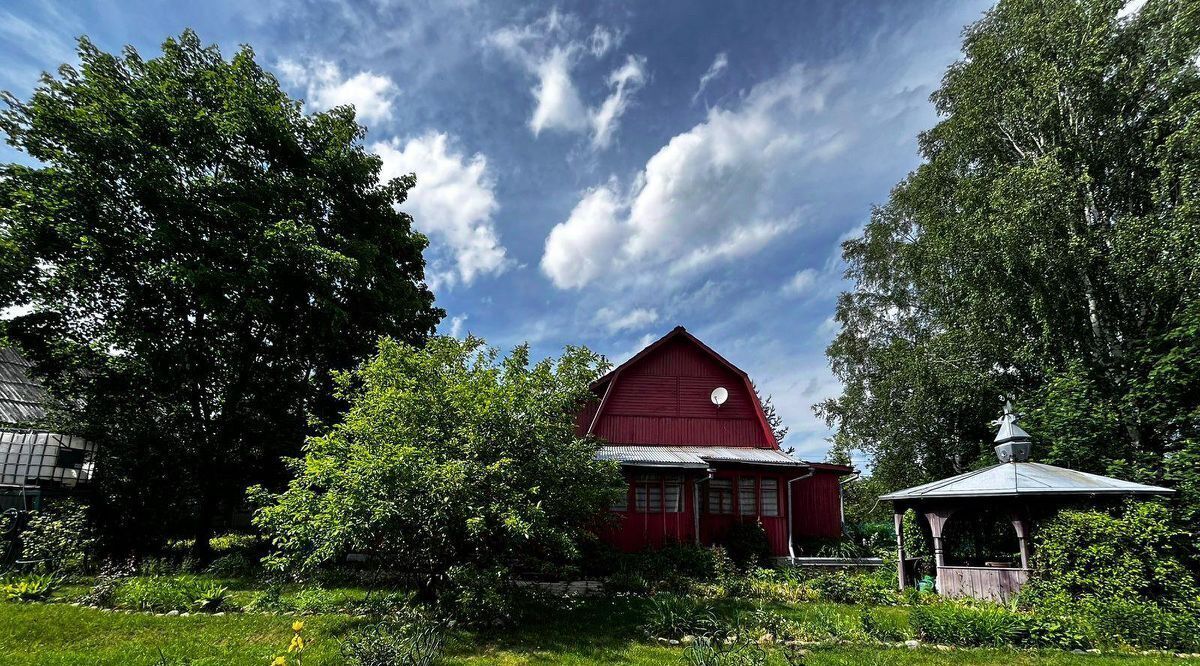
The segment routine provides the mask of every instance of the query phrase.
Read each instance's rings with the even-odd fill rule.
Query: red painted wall
[[[652,353],[621,370],[618,376],[609,380],[613,384],[593,433],[615,444],[648,445],[692,445],[774,447],[762,427],[752,395],[746,387],[744,379],[685,338],[677,337],[666,342]],[[719,386],[729,390],[729,399],[719,408],[711,403],[710,393]],[[597,407],[589,405],[580,418],[585,431]]]
[[[812,477],[793,483],[793,521],[794,538],[798,540],[804,538],[839,538],[842,534],[842,524],[840,486],[840,475],[830,471],[817,471]]]
[[[644,513],[636,511],[636,501],[632,484],[627,488],[628,497],[627,510],[613,512],[618,520],[603,533],[604,539],[624,552],[636,552],[649,548],[658,548],[669,542],[693,543],[695,539],[695,511],[700,510],[700,541],[704,546],[720,543],[733,525],[742,522],[761,522],[771,547],[772,555],[785,556],[789,554],[787,516],[741,515],[737,503],[739,497],[736,480],[747,476],[756,477],[756,487],[761,489],[761,478],[776,478],[780,491],[778,513],[786,515],[786,482],[793,475],[734,470],[722,470],[715,473],[715,478],[733,480],[734,513],[730,514],[710,514],[703,511],[703,494],[707,491],[702,477],[686,478],[684,485],[684,512],[668,512]],[[695,504],[695,489],[698,482],[701,495],[701,507]]]

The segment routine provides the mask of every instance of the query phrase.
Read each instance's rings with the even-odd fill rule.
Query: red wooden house
[[[607,440],[599,455],[619,462],[628,481],[627,498],[611,509],[619,516],[616,526],[604,537],[626,552],[657,547],[668,541],[718,544],[732,525],[746,521],[762,522],[775,556],[792,556],[792,542],[805,537],[831,538],[841,536],[840,477],[853,471],[849,467],[797,460],[780,449],[747,374],[679,326],[592,384],[598,398],[580,414],[579,430]]]

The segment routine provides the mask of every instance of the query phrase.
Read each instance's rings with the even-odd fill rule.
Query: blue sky
[[[937,120],[928,99],[947,65],[959,57],[961,30],[990,4],[975,1],[653,2],[532,3],[387,1],[351,2],[44,2],[17,0],[0,7],[0,88],[27,97],[40,72],[74,60],[73,39],[83,33],[109,52],[128,44],[151,56],[164,38],[190,27],[229,55],[243,43],[311,110],[353,102],[388,175],[416,171],[419,183],[406,209],[430,238],[429,273],[439,304],[449,312],[441,331],[458,335],[471,331],[504,348],[528,340],[539,355],[556,353],[564,344],[585,344],[619,361],[680,323],[744,369],[773,400],[792,430],[786,443],[811,460],[824,457],[829,433],[810,407],[839,390],[822,353],[835,331],[831,317],[842,282],[838,243],[858,231],[892,186],[917,164],[916,134]],[[5,145],[0,160],[22,159]]]

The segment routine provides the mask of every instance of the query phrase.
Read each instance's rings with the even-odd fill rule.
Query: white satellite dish
[[[729,396],[728,390],[723,387],[717,387],[711,392],[710,399],[713,404],[719,407],[726,402]]]

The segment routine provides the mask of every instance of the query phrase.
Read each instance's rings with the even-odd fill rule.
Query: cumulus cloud
[[[545,16],[526,25],[507,26],[492,33],[487,40],[488,44],[526,71],[536,81],[530,90],[535,105],[527,125],[536,137],[546,130],[590,134],[592,148],[601,149],[610,145],[621,117],[630,105],[634,94],[645,84],[647,77],[645,57],[627,54],[625,62],[610,73],[605,82],[609,91],[603,101],[593,107],[586,102],[577,84],[574,71],[584,58],[599,60],[617,48],[622,40],[622,34],[606,26],[595,26],[589,35],[583,36],[579,19],[572,14],[563,14],[554,9]]]
[[[657,310],[649,308],[636,308],[626,312],[614,307],[605,307],[596,312],[595,322],[606,327],[608,331],[613,333],[626,330],[638,330],[655,323],[660,319]]]
[[[431,282],[450,284],[458,282],[469,284],[481,275],[501,274],[511,264],[498,237],[493,218],[498,206],[486,157],[481,154],[467,156],[455,150],[445,133],[430,132],[402,141],[396,138],[373,144],[370,149],[383,159],[382,178],[392,178],[416,172],[417,182],[403,208],[412,215],[417,228],[432,237],[434,259],[431,265]],[[445,244],[447,250],[439,251],[438,242]]]
[[[335,63],[323,60],[312,60],[305,62],[284,59],[278,65],[278,69],[287,83],[304,87],[307,104],[314,108],[323,110],[342,105],[353,105],[360,120],[370,122],[386,120],[391,117],[393,101],[399,90],[389,77],[365,71],[346,77]]]
[[[702,76],[699,82],[698,87],[692,98],[692,104],[696,103],[709,84],[724,73],[728,66],[728,59],[726,53],[722,52],[717,54],[709,68]]]
[[[560,288],[580,288],[605,275],[617,283],[638,278],[657,285],[664,278],[685,276],[722,263],[754,254],[780,235],[800,225],[804,205],[774,196],[789,186],[788,176],[797,170],[839,155],[847,144],[838,132],[819,126],[812,130],[796,120],[823,110],[829,90],[840,82],[838,70],[812,71],[797,66],[781,76],[755,87],[737,109],[712,108],[704,122],[673,138],[650,159],[625,192],[614,180],[587,191],[566,220],[554,227],[547,238],[541,263],[542,271]]]

